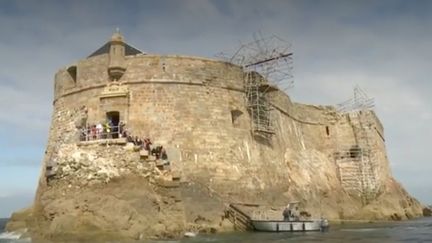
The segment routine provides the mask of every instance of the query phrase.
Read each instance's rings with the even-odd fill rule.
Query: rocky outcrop
[[[256,202],[275,207],[289,200],[299,200],[306,211],[316,217],[323,215],[333,220],[346,219],[362,219],[377,220],[384,219],[397,220],[416,217],[421,209],[419,203],[413,199],[394,181],[389,182],[386,188],[376,199],[365,206],[358,200],[344,192],[335,174],[335,165],[319,152],[308,151],[298,154],[286,153],[287,165],[286,169],[290,176],[285,191],[245,191],[240,188],[224,189],[232,192],[229,197],[224,194],[222,188],[215,189],[196,179],[173,181],[173,175],[178,174],[166,165],[158,164],[154,158],[140,155],[139,151],[130,144],[117,144],[107,145],[107,142],[85,142],[78,144],[67,144],[59,146],[55,175],[49,179],[48,184],[35,207],[13,215],[8,225],[8,230],[27,228],[34,239],[68,240],[109,239],[178,238],[186,232],[213,232],[232,230],[232,226],[223,216],[225,203],[236,201]],[[273,211],[273,218],[281,218],[279,210]]]
[[[421,211],[421,205],[407,194],[397,182],[391,180],[377,198],[365,206],[357,199],[344,192],[335,174],[335,164],[317,151],[305,151],[299,154],[286,152],[287,172],[290,176],[285,190],[263,191],[255,190],[248,192],[238,188],[211,188],[198,178],[173,182],[173,175],[177,173],[167,166],[159,165],[153,157],[142,157],[139,151],[130,144],[117,144],[107,145],[107,142],[89,142],[77,144],[67,144],[59,146],[55,175],[49,179],[48,184],[35,207],[13,215],[7,227],[11,231],[29,229],[29,233],[34,239],[69,240],[96,240],[159,238],[178,238],[183,236],[184,232],[202,232],[206,233],[233,230],[231,223],[222,217],[226,202],[254,202],[272,206],[273,210],[266,217],[281,218],[280,211],[273,209],[289,200],[299,200],[306,211],[316,217],[323,215],[332,220],[348,219],[387,220],[398,220],[417,217]],[[223,193],[230,190],[230,197]]]
[[[214,232],[222,226],[223,202],[212,199],[207,189],[201,186],[174,180],[179,177],[169,166],[165,165],[158,166],[158,161],[151,157],[142,158],[138,150],[129,144],[108,146],[103,143],[91,143],[84,145],[60,145],[55,175],[49,179],[47,188],[41,197],[37,206],[19,213],[15,213],[8,224],[7,229],[13,231],[29,228],[33,239],[64,240],[98,240],[160,238],[180,238],[186,231],[197,232]],[[208,203],[211,207],[195,207],[194,202],[199,200],[203,203]],[[225,221],[222,228],[228,228]]]
[[[6,225],[6,230],[9,231],[17,232],[21,233],[25,233],[29,227],[31,223],[31,219],[33,218],[33,208],[29,207],[13,213],[10,218],[9,222]]]
[[[430,207],[424,207],[423,210],[423,216],[427,217],[431,217],[432,215],[432,207],[428,206]]]

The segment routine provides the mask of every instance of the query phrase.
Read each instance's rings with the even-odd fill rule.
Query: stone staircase
[[[154,166],[156,171],[158,175],[154,176],[154,182],[159,186],[169,188],[175,188],[180,186],[181,178],[179,171],[173,170],[169,162],[158,159],[156,157],[149,154],[149,151],[143,150],[138,150],[140,157],[140,161],[144,163],[148,163],[150,166]]]

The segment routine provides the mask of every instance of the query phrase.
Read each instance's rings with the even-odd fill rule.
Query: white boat
[[[309,220],[301,221],[303,220],[294,221],[272,220],[251,220],[251,224],[252,224],[255,231],[272,232],[292,232],[315,231],[326,231],[329,226],[327,219],[320,219],[318,220]]]
[[[226,211],[226,217],[230,219],[233,223],[236,229],[244,231],[249,230],[267,232],[293,232],[316,231],[325,231],[329,228],[329,224],[328,220],[323,218],[319,219],[308,219],[303,217],[299,211],[298,202],[292,202],[288,204],[283,212],[284,220],[268,217],[266,214],[262,215],[262,211],[258,210],[258,216],[254,213],[252,217],[240,207],[253,207],[257,208],[261,205],[255,204],[230,204]]]
[[[318,219],[314,220],[308,219],[301,219],[298,204],[300,202],[290,202],[287,206],[283,212],[284,220],[264,219],[251,219],[251,224],[255,231],[276,232],[292,232],[315,231],[324,231],[328,229],[329,225],[328,220],[324,219]]]

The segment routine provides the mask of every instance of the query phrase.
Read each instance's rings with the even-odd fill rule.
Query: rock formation
[[[383,127],[373,111],[340,112],[331,106],[316,106],[293,103],[286,93],[276,88],[264,93],[259,90],[269,86],[256,73],[258,99],[264,99],[267,106],[264,114],[250,107],[244,80],[245,74],[243,68],[230,63],[196,57],[148,55],[125,43],[123,37],[116,33],[110,41],[90,56],[58,71],[55,77],[53,113],[49,138],[35,201],[32,209],[20,214],[15,214],[8,226],[8,230],[16,230],[25,224],[34,239],[118,239],[173,238],[180,237],[186,231],[214,232],[220,230],[233,230],[223,217],[224,205],[231,202],[248,202],[277,207],[292,201],[300,201],[305,210],[315,217],[325,216],[331,220],[348,219],[376,220],[385,219],[400,220],[422,215],[422,205],[408,194],[392,177],[386,153]],[[150,137],[154,145],[160,144],[166,148],[170,164],[165,165],[150,155],[146,155],[118,135],[108,138],[83,136],[82,132],[90,124],[104,123],[108,119],[116,125],[123,121],[130,134],[143,138]],[[260,130],[255,126],[257,114],[263,115],[271,129]]]
[[[426,206],[428,207],[424,207],[423,210],[423,216],[427,217],[431,217],[432,215],[432,206]]]

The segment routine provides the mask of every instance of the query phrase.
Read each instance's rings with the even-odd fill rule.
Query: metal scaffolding
[[[258,73],[254,71],[250,71],[245,74],[245,84],[247,104],[252,120],[252,124],[254,132],[267,134],[268,135],[273,133],[273,128],[271,118],[271,113],[272,107],[269,102],[266,96],[266,92],[272,87],[267,85],[263,77]]]
[[[369,97],[359,86],[355,86],[354,91],[354,97],[336,106],[337,111],[347,116],[348,120],[352,127],[355,138],[355,144],[347,147],[347,145],[338,146],[337,150],[334,155],[339,169],[339,177],[345,190],[352,192],[361,197],[364,204],[367,204],[376,197],[379,185],[378,185],[376,173],[375,152],[371,143],[371,130],[370,121],[368,115],[374,107],[374,99]]]
[[[227,61],[243,67],[244,75],[244,84],[246,96],[246,101],[252,122],[252,128],[255,133],[267,136],[274,133],[272,118],[272,106],[269,101],[268,93],[273,91],[280,90],[284,92],[293,87],[292,72],[292,58],[291,45],[282,39],[274,35],[267,37],[262,37],[262,35],[254,35],[254,41],[245,44],[241,44],[240,48],[230,57],[224,54],[218,55]]]
[[[368,96],[357,84],[354,88],[354,94],[353,98],[348,99],[348,100],[336,105],[337,112],[346,113],[354,112],[358,111],[371,110],[374,108],[374,99],[369,97]]]

